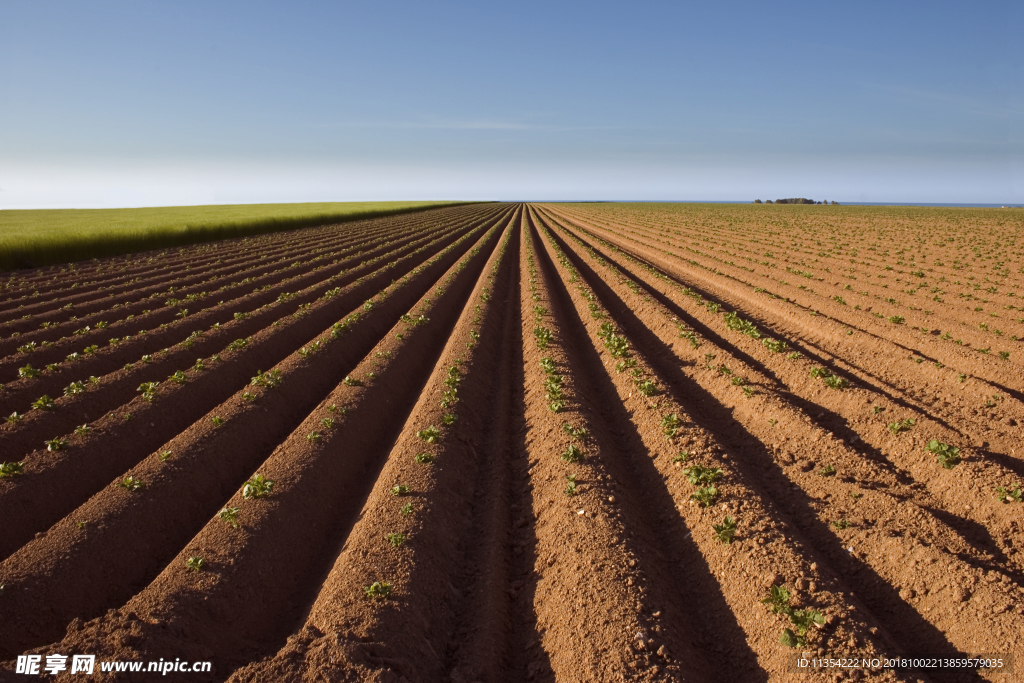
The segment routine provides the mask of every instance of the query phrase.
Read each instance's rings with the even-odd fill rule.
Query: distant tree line
[[[759,199],[754,200],[753,204],[798,204],[839,205],[838,202],[825,200],[820,201],[804,198],[785,198],[783,199],[778,199],[773,202],[772,200],[767,200],[763,202]]]

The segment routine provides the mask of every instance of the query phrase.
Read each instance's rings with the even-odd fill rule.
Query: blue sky
[[[602,199],[733,200],[802,196],[849,201],[1024,203],[1024,40],[1012,34],[1024,25],[1024,2],[695,3],[189,2],[24,2],[0,1],[0,208],[395,199]]]

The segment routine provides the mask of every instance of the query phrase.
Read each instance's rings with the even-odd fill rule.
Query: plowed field
[[[212,672],[167,674],[188,681],[655,681],[1014,680],[994,671],[792,670],[794,658],[1024,653],[1021,421],[1024,417],[1021,218],[1016,212],[753,206],[487,204],[458,207],[14,273],[0,291],[0,458],[0,680],[31,680],[14,672],[18,655],[93,654],[100,661],[142,662],[143,672],[115,674],[121,680],[166,680],[144,668],[154,661],[212,662]]]

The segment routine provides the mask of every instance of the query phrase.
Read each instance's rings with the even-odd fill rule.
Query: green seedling
[[[588,436],[588,429],[581,427],[576,427],[565,421],[562,426],[564,432],[568,434],[572,438],[576,440],[582,440]]]
[[[905,322],[905,318],[902,316],[895,315],[888,318],[889,322],[896,324],[902,324]]]
[[[833,521],[832,524],[836,529],[843,530],[851,526],[851,523],[845,519],[841,519],[843,520]]]
[[[145,363],[149,363],[152,361],[152,357],[150,354],[146,354],[141,357],[141,361]]]
[[[170,458],[172,454],[171,451],[163,451],[159,454],[159,458],[161,462],[165,462]]]
[[[54,400],[47,395],[44,395],[31,404],[33,409],[48,410],[53,409],[55,405]]]
[[[663,433],[669,440],[676,436],[676,435],[681,428],[681,421],[675,413],[665,415],[662,417],[660,425],[663,429]]]
[[[266,372],[258,371],[256,376],[252,377],[250,384],[252,386],[259,386],[267,389],[271,389],[280,386],[282,374],[281,370],[277,369],[273,369]]]
[[[746,383],[746,379],[740,376],[733,376],[731,379],[731,384],[735,386],[744,386]]]
[[[144,382],[138,387],[137,391],[141,392],[143,398],[147,401],[151,402],[154,398],[156,389],[159,385],[159,382]]]
[[[691,484],[701,486],[711,484],[720,479],[724,472],[719,468],[709,468],[698,465],[694,465],[683,470],[688,479]]]
[[[386,536],[388,541],[391,545],[395,547],[399,547],[404,544],[406,540],[406,536],[402,533],[391,533]]]
[[[655,382],[651,380],[642,380],[635,383],[637,388],[642,395],[650,397],[658,393],[658,388]]]
[[[549,357],[545,357],[539,361],[542,370],[547,374],[551,374],[555,372],[556,366],[553,360]]]
[[[4,462],[0,464],[0,478],[11,477],[22,474],[23,472],[23,462]]]
[[[69,386],[64,389],[63,394],[67,397],[79,394],[84,393],[86,389],[84,382],[80,381],[75,381],[77,382],[72,382]]]
[[[91,431],[91,427],[87,424],[83,424],[76,427],[74,433],[81,436],[86,434]]]
[[[545,350],[554,339],[554,334],[549,328],[537,326],[532,333],[534,333],[537,345],[540,350]]]
[[[362,382],[356,379],[349,376],[346,376],[343,380],[343,384],[350,387],[357,386],[362,386]]]
[[[834,476],[837,471],[833,464],[829,464],[819,470],[819,475],[825,477]]]
[[[576,475],[569,474],[565,476],[567,483],[565,494],[571,497],[577,495],[578,491],[576,479]]]
[[[434,444],[440,442],[441,434],[439,429],[432,425],[427,428],[416,432],[416,436],[426,443]]]
[[[789,602],[791,597],[790,592],[783,586],[772,585],[768,596],[760,601],[761,603],[767,605],[771,613],[778,614],[788,614],[790,610]]]
[[[223,507],[218,513],[218,517],[226,522],[236,529],[240,527],[237,521],[237,515],[241,508],[235,507]]]
[[[262,476],[257,474],[252,476],[245,484],[242,491],[244,499],[256,499],[265,497],[271,494],[275,482]]]
[[[58,368],[58,364],[54,363],[52,363],[46,365],[46,370],[51,371],[56,371]]]
[[[179,384],[183,384],[187,381],[187,377],[184,372],[179,370],[174,373],[169,379],[174,382]]]
[[[41,372],[41,371],[32,367],[31,364],[27,364],[26,366],[19,368],[18,373],[20,378],[32,378],[38,376]]]
[[[201,358],[197,359],[193,367],[193,369],[197,371],[201,371],[205,369],[205,364],[204,366],[203,362]]]
[[[885,409],[884,407],[880,406],[874,406],[872,409],[872,414],[876,415],[884,411]]]
[[[679,454],[673,457],[672,462],[678,464],[684,463],[690,459],[690,455],[687,451],[683,450],[679,452]]]
[[[391,488],[391,492],[393,496],[399,497],[404,496],[410,493],[410,487],[406,485],[401,484],[397,484]]]
[[[911,418],[898,420],[888,425],[888,428],[893,435],[897,435],[902,431],[908,430],[915,424],[915,420]]]
[[[376,581],[368,586],[364,587],[364,591],[366,596],[372,599],[384,599],[390,596],[392,588],[389,583]]]
[[[455,423],[457,418],[456,415],[448,413],[443,416],[442,421],[444,425],[451,425]]]
[[[938,463],[945,469],[953,469],[961,460],[959,453],[959,448],[951,446],[933,439],[926,446],[927,450],[936,455]]]
[[[249,339],[237,339],[227,345],[227,349],[232,350],[240,350],[244,349],[247,345]]]
[[[187,559],[185,563],[187,568],[192,571],[196,571],[197,572],[202,570],[206,563],[202,557],[196,556],[192,556]]]
[[[821,612],[811,609],[790,610],[789,617],[796,630],[785,628],[780,638],[780,643],[789,647],[802,647],[806,646],[808,632],[813,625],[824,626],[825,618]]]
[[[415,458],[416,462],[420,464],[430,464],[434,462],[435,458],[433,454],[423,452],[416,455]]]
[[[714,532],[714,538],[722,543],[727,545],[731,543],[736,532],[737,524],[736,519],[730,516],[726,516],[721,524],[716,524],[712,525]]]
[[[407,503],[400,508],[400,513],[404,516],[410,516],[413,511],[413,507],[411,503]]]
[[[794,360],[795,360],[799,359],[803,357],[801,353],[799,352],[792,352],[787,355],[787,359]]]
[[[219,427],[226,423],[225,419],[218,416],[212,416],[211,421],[215,427]]]
[[[582,450],[574,444],[571,444],[561,456],[562,460],[569,463],[576,463],[583,459],[584,455]]]
[[[690,497],[703,507],[709,507],[714,503],[718,496],[718,489],[714,486],[705,486],[697,489]]]
[[[325,429],[332,429],[335,424],[335,419],[328,417],[324,418],[320,421],[321,426]]]
[[[322,437],[320,433],[316,431],[314,431],[307,435],[306,440],[310,442],[319,442]]]
[[[23,415],[19,415],[16,411],[10,415],[5,418],[5,421],[10,424],[15,424],[19,422],[23,419]]]
[[[996,488],[997,498],[1004,503],[1021,502],[1022,498],[1022,491],[1021,487],[1017,482],[1008,486],[1001,486]]]
[[[250,392],[243,392],[242,395],[243,400],[250,402],[257,401],[258,395]]]
[[[125,489],[130,492],[134,492],[140,489],[144,486],[144,482],[136,476],[127,476],[116,485]]]
[[[727,376],[732,375],[732,370],[723,364],[719,364],[716,369],[720,375]]]

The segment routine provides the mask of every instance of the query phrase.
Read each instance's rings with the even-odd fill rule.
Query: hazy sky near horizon
[[[1024,191],[1024,2],[697,3],[635,2],[211,2],[82,1],[0,2],[0,208],[135,206],[181,204],[409,199],[745,200],[797,196],[849,201],[1022,203]]]

